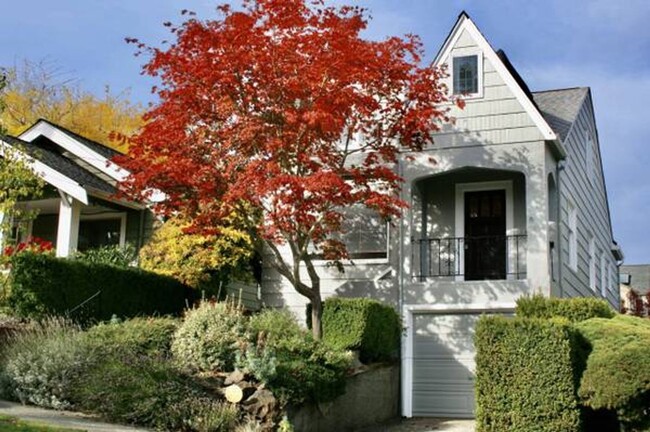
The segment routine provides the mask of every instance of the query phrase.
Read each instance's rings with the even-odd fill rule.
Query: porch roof
[[[45,147],[10,136],[4,136],[0,135],[0,139],[19,150],[22,150],[31,157],[79,184],[82,188],[94,190],[108,194],[113,194],[117,191],[115,187],[83,167],[61,154]]]

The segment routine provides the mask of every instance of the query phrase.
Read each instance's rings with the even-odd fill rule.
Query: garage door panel
[[[479,318],[479,314],[419,314],[414,316],[413,361],[413,388],[412,399],[413,416],[437,416],[474,417],[474,373],[475,366],[473,340],[475,325]]]

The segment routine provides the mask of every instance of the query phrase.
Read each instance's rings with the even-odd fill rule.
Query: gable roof
[[[31,142],[27,142],[11,136],[0,136],[0,138],[15,149],[24,151],[29,156],[77,183],[79,186],[101,192],[112,194],[116,192],[116,188],[112,185],[108,183],[64,156],[50,149]]]
[[[60,130],[69,135],[77,140],[82,142],[86,146],[96,152],[108,159],[112,159],[114,157],[123,153],[96,141],[91,140],[68,129],[62,126],[56,124],[46,119],[40,118],[35,124],[39,122],[44,122]]]
[[[463,31],[467,31],[481,49],[482,53],[489,61],[535,124],[546,141],[556,142],[557,151],[562,157],[566,154],[554,131],[548,124],[538,109],[530,95],[530,91],[503,52],[501,50],[501,56],[495,51],[466,12],[462,11],[434,60],[434,65],[439,65],[446,60]]]
[[[548,123],[558,135],[562,143],[566,139],[572,125],[575,121],[589,91],[589,87],[577,87],[573,88],[533,92],[532,96],[542,114]]]

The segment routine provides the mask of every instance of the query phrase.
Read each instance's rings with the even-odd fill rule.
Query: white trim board
[[[414,338],[413,331],[414,315],[421,314],[438,314],[442,315],[465,314],[478,314],[482,313],[491,314],[503,314],[515,312],[516,303],[512,302],[487,302],[485,303],[478,303],[451,305],[439,304],[407,304],[403,306],[402,315],[405,331],[402,337],[402,390],[401,394],[402,400],[402,416],[408,418],[412,417],[413,402],[412,398],[413,386],[413,344]]]
[[[123,181],[130,173],[103,156],[88,147],[64,131],[49,123],[40,119],[37,123],[21,134],[18,138],[30,142],[42,135],[83,160],[87,163],[115,180],[119,182]]]
[[[57,171],[34,158],[29,156],[0,139],[0,154],[4,154],[3,150],[8,149],[16,153],[16,156],[26,162],[34,172],[46,182],[76,199],[82,203],[88,205],[88,197],[85,189],[75,181]]]
[[[530,117],[541,133],[545,140],[554,141],[559,141],[555,133],[545,120],[533,103],[524,92],[480,31],[466,13],[462,12],[453,29],[433,62],[435,66],[440,66],[448,62],[452,50],[463,32],[467,31],[479,47],[482,52],[484,57],[489,61]],[[451,72],[452,77],[453,79],[453,70]]]

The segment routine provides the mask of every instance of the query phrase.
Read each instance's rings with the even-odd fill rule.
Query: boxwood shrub
[[[561,317],[573,322],[578,322],[593,318],[611,318],[616,314],[606,300],[594,298],[550,298],[539,295],[535,295],[530,297],[522,297],[518,299],[516,311],[517,316],[531,318],[546,318]]]
[[[132,317],[142,315],[152,315],[179,314],[184,308],[187,300],[192,301],[192,291],[174,279],[133,268],[118,268],[113,266],[56,258],[43,254],[21,253],[12,258],[11,282],[8,304],[17,315],[24,317],[39,317],[45,315],[68,315],[72,318],[83,321],[108,320],[114,315],[121,317]]]
[[[620,315],[612,319],[603,319],[595,318],[577,324],[577,328],[589,342],[593,349],[587,360],[587,366],[582,377],[579,393],[582,404],[594,410],[611,410],[617,414],[619,422],[624,426],[626,431],[646,431],[650,429],[650,320]],[[598,430],[604,430],[600,426]]]
[[[336,349],[353,350],[358,350],[361,362],[389,361],[398,355],[401,330],[401,323],[397,312],[391,307],[373,299],[363,298],[347,298],[331,297],[324,302],[322,322],[323,328],[323,341],[328,345]],[[308,307],[307,316],[310,325],[311,312]]]
[[[476,365],[477,431],[482,432],[561,432],[581,431],[581,425],[577,394],[579,375],[575,372],[582,369],[583,353],[577,347],[583,346],[577,333],[566,320],[548,320],[496,317],[481,317],[478,323],[475,336],[476,354]]]

